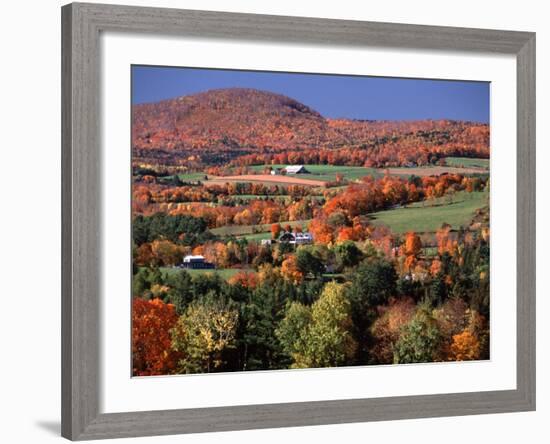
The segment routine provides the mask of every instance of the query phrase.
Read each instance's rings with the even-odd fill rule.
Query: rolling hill
[[[232,88],[205,92],[150,104],[135,105],[133,110],[134,124],[134,146],[146,148],[172,148],[198,146],[206,148],[213,147],[227,147],[236,149],[240,147],[263,147],[282,148],[290,146],[308,147],[329,142],[344,141],[339,131],[331,127],[326,120],[317,112],[295,100],[278,94],[250,89]]]
[[[437,153],[437,148],[451,144],[474,147],[476,156],[480,158],[480,150],[486,149],[488,157],[489,127],[483,124],[444,120],[404,121],[378,121],[343,119],[327,119],[311,108],[291,98],[270,92],[241,88],[228,88],[208,91],[153,103],[133,105],[132,141],[135,158],[151,158],[169,160],[175,158],[183,159],[188,163],[200,158],[200,163],[208,165],[221,165],[241,156],[306,150],[369,149],[391,146],[392,151],[404,146],[419,149],[426,147]]]

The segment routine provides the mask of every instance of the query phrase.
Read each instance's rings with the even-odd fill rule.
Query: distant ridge
[[[270,92],[244,88],[228,88],[211,90],[191,95],[150,103],[133,105],[132,141],[135,155],[147,157],[147,151],[158,152],[154,155],[187,155],[191,152],[217,157],[216,162],[226,161],[244,154],[311,149],[364,148],[417,133],[436,133],[449,132],[461,134],[477,143],[488,143],[489,126],[483,124],[445,120],[401,121],[380,121],[349,119],[327,119],[315,110],[291,98]],[[428,142],[435,143],[428,138]]]

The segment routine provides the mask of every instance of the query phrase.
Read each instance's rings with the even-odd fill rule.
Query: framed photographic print
[[[69,439],[92,439],[534,410],[535,398],[535,37],[532,33],[71,3],[63,8],[63,169],[62,434]]]

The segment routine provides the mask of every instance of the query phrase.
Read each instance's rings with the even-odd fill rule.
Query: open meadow
[[[460,192],[455,195],[432,200],[413,203],[404,207],[377,212],[369,214],[374,224],[380,224],[388,226],[393,232],[402,234],[411,231],[419,233],[435,232],[444,224],[449,224],[455,230],[468,227],[478,209],[488,206],[489,192],[483,191],[481,192]]]
[[[454,157],[446,157],[445,160],[446,165],[453,167],[468,168],[478,168],[483,170],[488,171],[490,166],[490,160],[485,158],[481,159],[482,158],[476,158]]]
[[[394,167],[379,170],[380,174],[386,173],[392,175],[398,175],[409,176],[413,175],[421,177],[445,174],[457,174],[470,175],[487,174],[488,170],[484,168],[470,166],[466,167],[452,166],[440,166],[432,165],[434,166],[410,167]]]

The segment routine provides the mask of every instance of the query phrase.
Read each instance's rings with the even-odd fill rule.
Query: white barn
[[[285,170],[287,174],[307,174],[310,172],[302,165],[293,165],[285,167]]]
[[[181,265],[181,268],[190,269],[211,269],[215,268],[214,264],[207,262],[203,255],[188,255],[185,256]]]

